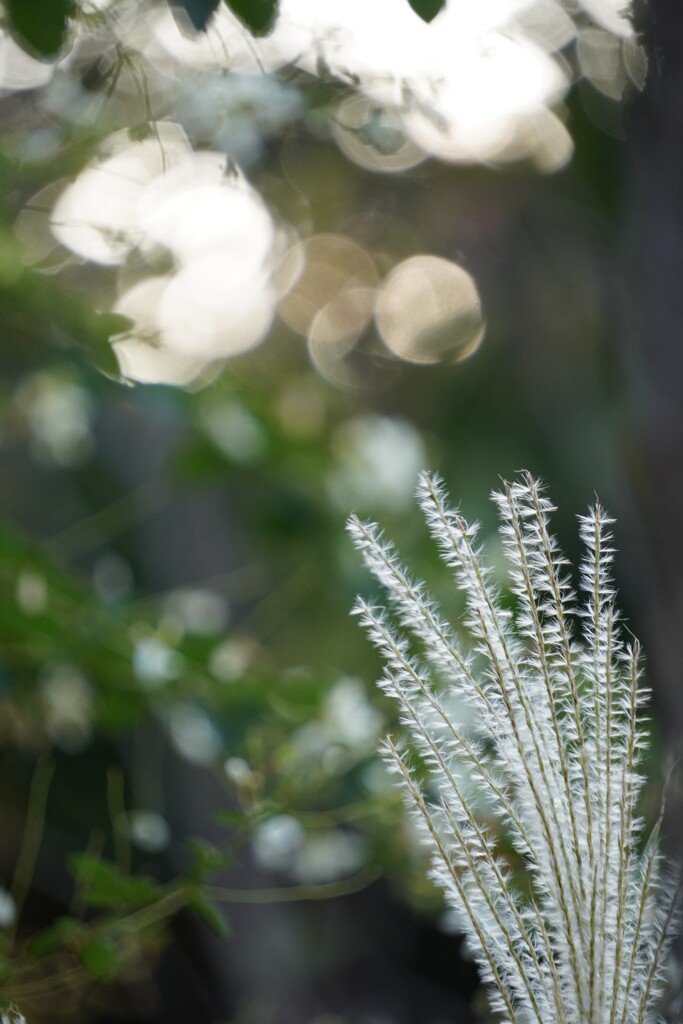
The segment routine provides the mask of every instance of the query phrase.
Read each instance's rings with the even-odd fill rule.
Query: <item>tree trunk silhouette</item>
[[[629,314],[622,327],[630,343],[627,350],[635,433],[630,469],[640,508],[646,560],[641,596],[649,662],[649,674],[668,741],[677,757],[683,752],[683,11],[679,0],[650,0],[644,12],[644,40],[649,56],[648,84],[636,108],[631,134],[631,152],[629,208],[625,255],[631,296]],[[670,828],[680,852],[683,848],[683,822],[680,797],[671,803]]]

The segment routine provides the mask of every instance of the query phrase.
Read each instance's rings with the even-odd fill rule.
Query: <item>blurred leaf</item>
[[[234,468],[227,463],[225,458],[214,445],[200,437],[196,437],[181,445],[174,454],[173,467],[177,479],[187,484],[194,485],[218,477],[226,479],[229,474],[235,472]]]
[[[202,879],[211,874],[226,863],[226,856],[221,850],[202,838],[193,837],[187,840],[187,845],[193,857],[192,877],[198,880]]]
[[[61,917],[49,928],[41,932],[30,941],[29,947],[31,954],[37,958],[47,955],[65,944],[65,941],[82,932],[85,926],[82,922],[70,917]]]
[[[124,904],[131,906],[141,906],[153,902],[159,895],[159,887],[153,879],[144,876],[130,877],[123,874],[117,866],[106,860],[87,854],[73,854],[69,860],[69,868],[76,879],[84,888],[86,901],[90,906],[100,908],[109,908]]]
[[[408,0],[411,7],[424,21],[431,22],[436,16],[445,6],[446,0]]]
[[[28,366],[44,365],[46,344],[62,349],[67,345],[82,349],[102,372],[118,379],[120,375],[115,354],[110,343],[112,336],[123,333],[130,328],[130,320],[118,314],[106,313],[102,314],[93,309],[91,299],[85,295],[79,297],[66,291],[59,282],[23,266],[15,243],[0,233],[0,312],[7,335],[16,341],[8,355],[11,361],[8,368],[23,370]]]
[[[4,657],[6,665],[14,676],[32,672],[41,664],[66,662],[76,664],[97,681],[104,711],[108,695],[123,691],[132,708],[139,712],[142,697],[136,694],[130,677],[130,640],[126,621],[111,610],[98,604],[89,588],[73,578],[37,545],[26,540],[20,532],[0,523],[0,639],[4,644]],[[26,570],[44,579],[49,597],[45,609],[27,615],[15,598],[17,581]]]
[[[230,932],[230,926],[229,921],[223,910],[212,901],[200,890],[195,890],[190,895],[190,907],[196,911],[214,933],[221,937],[226,937]]]
[[[74,10],[73,0],[21,0],[6,0],[5,7],[9,18],[10,28],[16,33],[21,43],[27,44],[29,49],[34,51],[40,56],[49,58],[55,56],[63,46],[67,35],[68,21]]]
[[[256,36],[266,35],[273,27],[277,13],[279,0],[225,0],[228,7],[250,30]]]
[[[97,692],[96,703],[98,728],[104,732],[115,734],[127,729],[133,728],[143,717],[145,708],[144,696],[130,691],[121,692],[110,690],[105,691],[101,689]]]
[[[120,966],[121,959],[116,945],[110,940],[103,938],[95,938],[86,944],[81,951],[80,958],[83,965],[92,976],[97,979],[104,979],[112,976]]]
[[[241,828],[250,827],[253,823],[252,818],[243,810],[230,810],[222,810],[214,814],[214,820],[219,824],[226,827],[235,828]]]
[[[185,11],[194,29],[200,32],[205,31],[209,22],[219,6],[220,0],[178,0],[178,6]]]

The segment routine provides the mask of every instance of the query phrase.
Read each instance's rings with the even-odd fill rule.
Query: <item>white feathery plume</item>
[[[466,602],[464,625],[473,643],[467,651],[420,581],[414,581],[377,525],[350,517],[349,530],[366,563],[388,596],[387,609],[358,600],[355,610],[387,665],[379,686],[398,703],[408,742],[385,741],[383,753],[432,852],[431,873],[457,913],[489,994],[492,1007],[507,1024],[654,1024],[665,980],[668,947],[676,926],[677,888],[657,849],[662,816],[644,847],[637,803],[643,780],[638,768],[647,737],[636,713],[646,694],[640,683],[640,647],[621,636],[610,569],[613,556],[609,518],[598,503],[578,522],[585,553],[580,569],[581,605],[572,587],[567,564],[549,527],[553,508],[538,482],[526,473],[494,495],[515,603],[514,612],[503,606],[477,539],[478,529],[449,506],[441,480],[423,474],[417,494],[430,531]],[[499,850],[499,833],[504,831],[529,872],[529,885],[523,892]],[[428,769],[427,780],[411,766],[411,748]]]

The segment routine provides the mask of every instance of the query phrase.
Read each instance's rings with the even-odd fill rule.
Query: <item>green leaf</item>
[[[30,940],[29,949],[34,957],[39,958],[52,952],[64,945],[69,939],[83,932],[84,926],[82,922],[70,917],[61,917],[51,927],[42,931]]]
[[[272,29],[277,15],[279,0],[224,0],[228,7],[250,30],[255,36],[264,36]]]
[[[110,940],[100,937],[92,940],[85,945],[80,953],[81,963],[90,974],[97,979],[105,979],[111,977],[119,968],[121,960],[119,952],[115,944]]]
[[[144,876],[131,877],[122,873],[115,864],[89,854],[73,854],[69,860],[69,868],[76,879],[84,889],[86,901],[90,906],[98,908],[110,908],[123,904],[127,906],[142,906],[153,902],[159,895],[159,887],[152,878]]]
[[[110,339],[116,335],[125,335],[130,331],[133,326],[133,321],[129,318],[120,314],[108,312],[109,313],[97,313],[94,321],[97,325],[98,332],[102,338]]]
[[[209,22],[219,6],[220,0],[177,0],[177,4],[187,15],[193,27],[198,32],[204,32]]]
[[[46,58],[55,57],[63,46],[66,39],[69,19],[74,10],[73,0],[5,0],[5,7],[9,20],[9,26],[22,46],[40,57]]]
[[[192,872],[192,877],[197,880],[202,879],[211,874],[226,864],[226,857],[223,852],[202,838],[192,837],[187,840],[187,845],[193,857]]]
[[[117,733],[133,727],[141,719],[144,708],[144,703],[141,695],[128,692],[118,692],[112,690],[97,694],[97,715],[99,728],[106,732]]]
[[[196,890],[190,894],[189,906],[199,914],[213,932],[220,937],[226,937],[230,932],[230,926],[229,921],[222,909],[211,900],[200,890]]]
[[[23,267],[21,255],[12,251],[13,241],[0,231],[0,318],[7,327],[8,336],[13,336],[17,342],[12,353],[11,370],[45,364],[46,356],[44,347],[47,343],[63,349],[65,341],[79,348],[109,376],[120,377],[118,363],[110,342],[113,335],[124,335],[130,329],[131,320],[118,314],[100,313],[92,309],[92,302],[66,293],[62,286],[39,272]]]
[[[241,828],[250,827],[253,823],[251,816],[247,814],[244,810],[235,810],[230,809],[218,811],[214,815],[214,821],[222,826],[232,828]]]
[[[424,21],[431,22],[436,16],[445,6],[446,0],[408,0],[411,7]]]

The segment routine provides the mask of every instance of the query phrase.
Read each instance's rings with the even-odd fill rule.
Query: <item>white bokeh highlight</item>
[[[277,228],[262,199],[224,154],[194,151],[179,125],[160,123],[150,138],[133,143],[124,132],[109,139],[103,156],[87,167],[59,198],[52,213],[53,232],[59,241],[83,259],[109,266],[124,266],[133,255],[151,262],[165,252],[173,267],[167,274],[145,276],[122,291],[113,310],[131,320],[131,328],[113,342],[123,377],[144,383],[190,384],[213,362],[246,352],[265,338],[274,317],[277,293],[271,278],[277,243]]]

